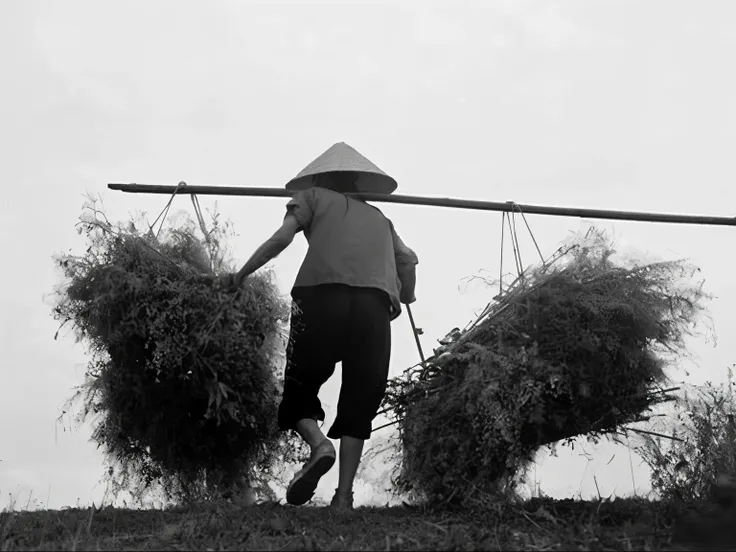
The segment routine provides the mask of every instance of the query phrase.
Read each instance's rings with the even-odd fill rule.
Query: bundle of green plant
[[[86,205],[92,211],[82,217],[78,229],[87,236],[89,246],[82,256],[65,255],[54,257],[63,272],[64,282],[57,290],[54,318],[73,325],[77,338],[87,344],[91,355],[85,383],[74,398],[83,402],[81,421],[96,420],[93,440],[102,446],[123,480],[120,485],[163,483],[171,495],[191,496],[219,480],[248,482],[280,460],[286,449],[276,427],[279,385],[277,360],[288,309],[269,276],[260,273],[247,278],[239,290],[215,289],[205,276],[229,272],[224,239],[227,226],[219,225],[216,215],[205,239],[197,238],[197,229],[189,220],[156,238],[150,230],[141,233],[134,223],[112,225],[93,204]]]
[[[668,359],[685,352],[684,337],[693,333],[692,327],[707,295],[690,279],[699,270],[682,260],[624,267],[612,262],[613,248],[601,231],[591,233],[560,250],[554,260],[530,270],[486,309],[478,321],[417,369],[391,381],[385,405],[398,417],[403,457],[398,486],[435,499],[468,498],[473,489],[490,492],[514,482],[541,446],[584,435],[592,439],[614,432],[624,424],[641,420],[650,407],[671,398],[660,385],[667,380],[663,370]]]
[[[664,502],[689,505],[698,504],[718,497],[713,495],[725,493],[728,500],[736,503],[736,399],[733,372],[729,367],[727,382],[718,385],[708,382],[700,386],[690,386],[681,392],[670,415],[655,429],[671,435],[672,439],[665,439],[659,434],[644,434],[638,437],[643,442],[635,448],[652,470],[652,488]]]

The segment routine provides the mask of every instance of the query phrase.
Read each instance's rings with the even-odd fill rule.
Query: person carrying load
[[[237,285],[288,247],[301,230],[308,241],[308,249],[290,294],[296,307],[292,315],[283,393],[278,414],[279,429],[294,430],[311,446],[311,457],[289,484],[286,495],[288,504],[303,505],[312,498],[321,477],[331,469],[337,458],[331,439],[340,439],[339,483],[331,503],[332,508],[340,511],[353,509],[353,483],[361,458],[365,440],[371,438],[372,424],[386,391],[391,351],[391,322],[401,315],[401,303],[412,304],[415,300],[417,254],[403,243],[390,220],[377,208],[356,196],[345,194],[366,193],[390,194],[397,189],[397,182],[346,143],[336,143],[285,185],[287,189],[295,191],[280,228],[259,248],[238,272],[228,277],[228,284]],[[335,420],[325,437],[318,424],[326,418],[317,393],[333,373],[337,362],[342,362],[342,381]]]

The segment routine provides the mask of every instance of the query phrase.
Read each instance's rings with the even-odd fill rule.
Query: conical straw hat
[[[304,190],[314,186],[314,176],[322,173],[342,171],[353,171],[358,173],[356,185],[359,192],[372,193],[382,193],[389,194],[396,190],[398,186],[395,180],[358,152],[347,144],[341,142],[335,144],[314,160],[295,177],[286,184],[286,189],[293,190]]]

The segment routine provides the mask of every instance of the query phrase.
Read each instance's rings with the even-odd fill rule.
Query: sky
[[[5,260],[0,278],[0,436],[0,503],[61,508],[103,499],[103,458],[89,438],[91,429],[57,420],[74,387],[82,383],[88,356],[68,331],[57,338],[47,296],[61,279],[50,258],[57,252],[84,252],[85,242],[74,230],[87,193],[99,197],[110,220],[123,221],[139,211],[158,216],[168,197],[108,191],[108,182],[280,187],[334,142],[346,141],[398,181],[398,193],[545,205],[735,216],[736,73],[731,70],[736,44],[732,26],[736,5],[729,0],[695,3],[676,0],[558,1],[492,0],[440,4],[428,1],[287,3],[165,1],[149,2],[4,0],[0,5],[0,141],[1,160],[0,240]],[[466,278],[499,273],[501,213],[384,204],[380,206],[420,259],[414,316],[427,352],[453,327],[467,325],[496,292]],[[687,258],[702,269],[706,290],[717,297],[709,307],[718,340],[694,339],[690,344],[693,362],[673,370],[673,378],[695,384],[723,380],[727,366],[736,362],[731,336],[736,326],[731,227],[615,222],[535,215],[527,217],[542,252],[550,254],[571,234],[595,224],[646,258]],[[543,492],[556,496],[584,496],[638,493],[648,492],[647,468],[627,448],[608,444],[541,456],[532,474]],[[286,199],[200,196],[200,204],[232,221],[239,235],[231,244],[240,263],[280,226]],[[403,316],[393,323],[392,376],[419,360],[408,318]],[[281,292],[288,293],[307,248],[302,237],[272,263]],[[359,484],[358,505],[384,501],[377,480],[380,466],[367,465],[367,481]],[[337,375],[321,392],[330,424],[340,380]],[[524,263],[534,263],[536,252],[526,232],[521,233]],[[330,473],[317,494],[330,497],[337,475]],[[190,201],[177,197],[173,207],[192,214]],[[513,261],[507,249],[502,265],[510,271]]]

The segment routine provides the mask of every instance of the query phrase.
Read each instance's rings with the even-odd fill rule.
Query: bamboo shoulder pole
[[[367,201],[491,211],[503,211],[508,212],[514,210],[529,214],[650,222],[732,226],[736,226],[736,217],[724,217],[608,210],[518,204],[511,202],[499,202],[420,196],[373,194],[357,194]],[[295,192],[281,188],[218,186],[186,185],[178,188],[178,194],[272,197],[291,197]],[[172,185],[160,185],[109,183],[108,189],[132,193],[173,194],[177,187]]]

